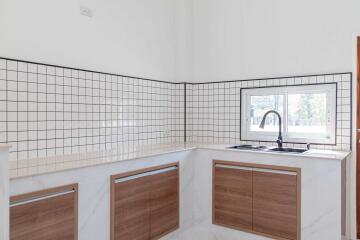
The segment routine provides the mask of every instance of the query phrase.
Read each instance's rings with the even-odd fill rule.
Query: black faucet
[[[271,110],[265,113],[261,122],[259,126],[259,128],[260,128],[264,129],[265,123],[266,118],[268,114],[272,113],[276,114],[279,120],[279,133],[277,141],[276,141],[278,145],[278,148],[282,148],[283,144],[282,133],[282,128],[281,123],[282,125],[282,120],[280,115],[277,111]]]

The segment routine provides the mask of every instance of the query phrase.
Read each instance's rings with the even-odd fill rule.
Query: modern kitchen
[[[299,1],[295,2],[248,0],[117,0],[46,1],[42,0],[0,0],[0,240],[275,240],[360,240],[360,158],[357,154],[360,144],[360,112],[357,100],[360,95],[360,26],[360,18],[356,12],[360,2]]]

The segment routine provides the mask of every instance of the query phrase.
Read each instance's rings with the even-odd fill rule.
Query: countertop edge
[[[9,149],[13,146],[10,144],[0,144],[0,150]]]
[[[10,181],[13,180],[17,180],[27,178],[29,178],[42,175],[51,174],[68,171],[77,170],[84,168],[87,168],[99,166],[107,164],[113,164],[126,161],[131,161],[143,158],[152,157],[168,154],[171,154],[181,152],[190,151],[196,149],[195,147],[191,147],[193,148],[188,148],[172,150],[156,153],[141,156],[133,157],[128,158],[114,161],[103,162],[92,164],[80,166],[76,166],[62,169],[45,171],[37,173],[25,175],[10,177]],[[117,156],[115,155],[114,155],[112,156]]]

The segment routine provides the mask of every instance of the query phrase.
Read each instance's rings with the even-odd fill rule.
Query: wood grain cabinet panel
[[[165,235],[175,229],[179,227],[179,191],[178,187],[179,185],[178,181],[179,179],[177,170],[171,170],[171,171],[163,173],[156,174],[152,176],[151,182],[150,213],[150,223],[151,239],[157,239]]]
[[[122,182],[116,183],[115,186],[114,212],[115,210],[114,227],[114,239],[117,240],[131,239],[136,240],[148,240],[150,236],[150,229],[149,225],[150,219],[150,204],[149,200],[150,194],[150,177],[148,176]]]
[[[10,219],[10,240],[77,240],[77,185],[72,185],[63,187],[16,196],[11,198]]]
[[[296,240],[297,238],[297,176],[287,174],[279,173],[263,172],[253,171],[253,227],[254,231],[263,233],[287,239]]]
[[[178,163],[160,166],[112,176],[111,181],[111,240],[147,240],[158,239],[163,236],[179,227],[179,178]]]
[[[280,240],[301,240],[300,233],[300,204],[301,170],[297,168],[234,162],[215,160],[213,162],[213,223],[222,226],[236,229]]]
[[[231,168],[219,167],[215,167],[214,171],[214,209],[213,220],[215,224],[234,227],[235,228],[252,231],[252,171]]]

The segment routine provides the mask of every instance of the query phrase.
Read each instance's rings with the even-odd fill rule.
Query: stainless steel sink
[[[232,149],[236,149],[251,150],[260,150],[265,151],[269,149],[270,148],[266,146],[262,146],[248,145],[236,145],[228,148]]]
[[[279,152],[294,153],[303,153],[307,151],[307,149],[295,148],[269,148],[268,151]]]
[[[269,147],[265,146],[247,145],[236,145],[228,148],[233,149],[248,150],[259,151],[270,152],[295,153],[301,154],[307,151],[307,149],[297,148],[287,148]]]

